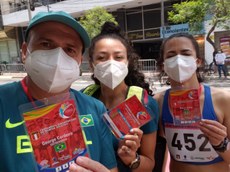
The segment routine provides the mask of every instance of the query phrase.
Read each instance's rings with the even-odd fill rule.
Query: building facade
[[[184,0],[132,0],[87,0],[68,0],[64,1],[60,0],[29,0],[31,1],[23,0],[2,0],[1,9],[2,22],[0,22],[1,29],[0,34],[0,63],[11,63],[20,62],[20,47],[24,39],[24,35],[26,27],[30,18],[40,11],[54,10],[63,10],[69,13],[74,17],[77,18],[84,14],[84,11],[88,10],[96,6],[102,6],[112,13],[115,17],[119,24],[126,33],[128,37],[132,42],[134,47],[140,56],[144,59],[153,59],[158,60],[159,56],[160,46],[163,39],[174,33],[183,32],[189,32],[189,28],[188,24],[172,25],[167,19],[168,11],[172,10],[172,4],[180,2]],[[205,40],[205,32],[201,32],[201,33],[194,35],[199,44],[202,57],[209,62],[213,59],[212,58],[207,50],[211,52],[211,48],[206,46],[207,42]],[[226,39],[224,43],[222,38],[222,40],[221,45],[226,45]],[[230,36],[228,31],[225,36],[226,38]],[[221,43],[216,41],[218,45]],[[31,7],[31,2],[33,3]]]

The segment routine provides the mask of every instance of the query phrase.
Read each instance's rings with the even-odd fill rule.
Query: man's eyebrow
[[[78,49],[79,48],[83,49],[83,45],[79,43],[68,43],[67,42],[66,47],[74,49]]]
[[[67,45],[66,43],[67,47],[75,48],[79,46],[81,46],[77,43],[67,43]]]
[[[39,36],[38,41],[45,41],[52,42],[52,40],[48,38],[44,37],[40,37]]]

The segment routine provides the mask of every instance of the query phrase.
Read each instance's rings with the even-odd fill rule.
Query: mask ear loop
[[[92,63],[93,68],[95,69],[96,67],[97,66]]]
[[[28,47],[26,52],[28,52],[28,54],[31,54],[30,49],[29,51]]]

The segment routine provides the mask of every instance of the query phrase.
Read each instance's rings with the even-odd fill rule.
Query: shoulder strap
[[[127,97],[127,99],[133,96],[134,95],[136,95],[139,100],[143,103],[146,104],[148,103],[148,94],[146,90],[140,87],[136,86],[130,86],[129,89]]]
[[[137,97],[142,103],[147,104],[148,102],[148,94],[146,90],[140,87],[136,86],[130,86],[129,89],[127,97],[127,99],[133,96],[134,95],[138,96]],[[93,85],[90,85],[83,90],[83,93],[88,94],[86,95],[92,96],[100,87],[100,86],[96,84],[91,84]]]
[[[85,94],[91,96],[100,88],[100,86],[96,84],[93,84],[88,86],[83,90],[84,95]]]

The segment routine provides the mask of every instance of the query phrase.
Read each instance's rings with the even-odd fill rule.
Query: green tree
[[[216,50],[215,44],[211,38],[211,34],[215,29],[217,27],[223,28],[227,30],[230,28],[229,24],[230,18],[230,0],[189,0],[191,1],[180,2],[182,3],[177,3],[173,5],[173,10],[168,12],[169,17],[168,19],[174,23],[189,23],[189,25],[192,31],[199,31],[201,28],[202,22],[206,20],[210,20],[210,23],[211,27],[207,34],[206,40],[213,46],[214,50]]]
[[[106,9],[102,7],[96,7],[92,9],[87,11],[86,12],[79,20],[80,22],[84,27],[87,31],[90,37],[91,38],[92,38],[98,34],[99,33],[100,33],[101,26],[107,21],[109,21],[113,22],[117,24],[117,23],[113,15],[106,11]]]

